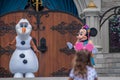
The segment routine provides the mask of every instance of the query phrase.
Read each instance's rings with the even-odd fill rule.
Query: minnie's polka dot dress
[[[82,77],[74,75],[74,69],[72,69],[69,75],[69,77],[73,79],[74,80],[95,80],[96,77],[97,79],[97,74],[96,70],[92,67],[87,66],[87,72],[88,70],[87,74],[87,78],[85,78],[83,79]]]

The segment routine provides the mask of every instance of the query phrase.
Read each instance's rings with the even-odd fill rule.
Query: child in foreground
[[[97,76],[97,72],[96,71],[92,65],[90,60],[91,54],[91,52],[85,49],[83,49],[81,50],[77,52],[76,52],[73,62],[73,67],[69,75],[69,79],[67,80],[98,80]]]

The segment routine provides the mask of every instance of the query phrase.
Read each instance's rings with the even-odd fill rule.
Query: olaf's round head
[[[32,27],[28,20],[26,19],[21,19],[16,26],[16,31],[18,35],[30,35],[32,28]]]

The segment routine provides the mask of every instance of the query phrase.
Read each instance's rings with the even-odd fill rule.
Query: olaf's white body
[[[15,78],[22,78],[24,73],[25,75],[25,77],[30,77],[28,78],[33,77],[34,77],[34,74],[32,74],[38,70],[38,60],[35,54],[31,48],[31,47],[30,43],[32,39],[30,35],[32,28],[28,21],[26,20],[28,19],[21,19],[16,26],[16,30],[17,34],[16,39],[16,50],[14,51],[10,60],[10,65],[9,63],[10,70],[14,75]],[[20,26],[21,23],[25,24],[24,23],[24,22],[28,24],[26,28],[26,30],[23,34],[22,32],[22,28]]]

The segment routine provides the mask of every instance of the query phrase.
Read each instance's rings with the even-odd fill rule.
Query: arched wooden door
[[[43,53],[42,54],[41,50],[39,54],[37,54],[39,61],[39,68],[38,72],[35,73],[37,77],[42,76],[67,76],[71,67],[71,62],[73,55],[74,51],[68,49],[66,43],[69,41],[73,43],[74,44],[76,40],[76,36],[75,35],[77,32],[81,27],[82,23],[80,19],[73,16],[69,14],[61,12],[51,11],[47,10],[49,11],[43,11],[38,13],[26,12],[16,12],[5,15],[0,17],[0,54],[2,54],[0,57],[0,67],[2,67],[9,71],[9,62],[11,55],[15,48],[11,47],[6,47],[7,44],[16,36],[15,27],[15,26],[20,19],[23,18],[27,18],[33,27],[32,33],[31,36],[33,37],[36,44],[39,50],[42,45],[42,41],[46,40],[47,51],[46,51]],[[13,46],[15,46],[14,44]],[[8,54],[5,54],[6,53]]]

